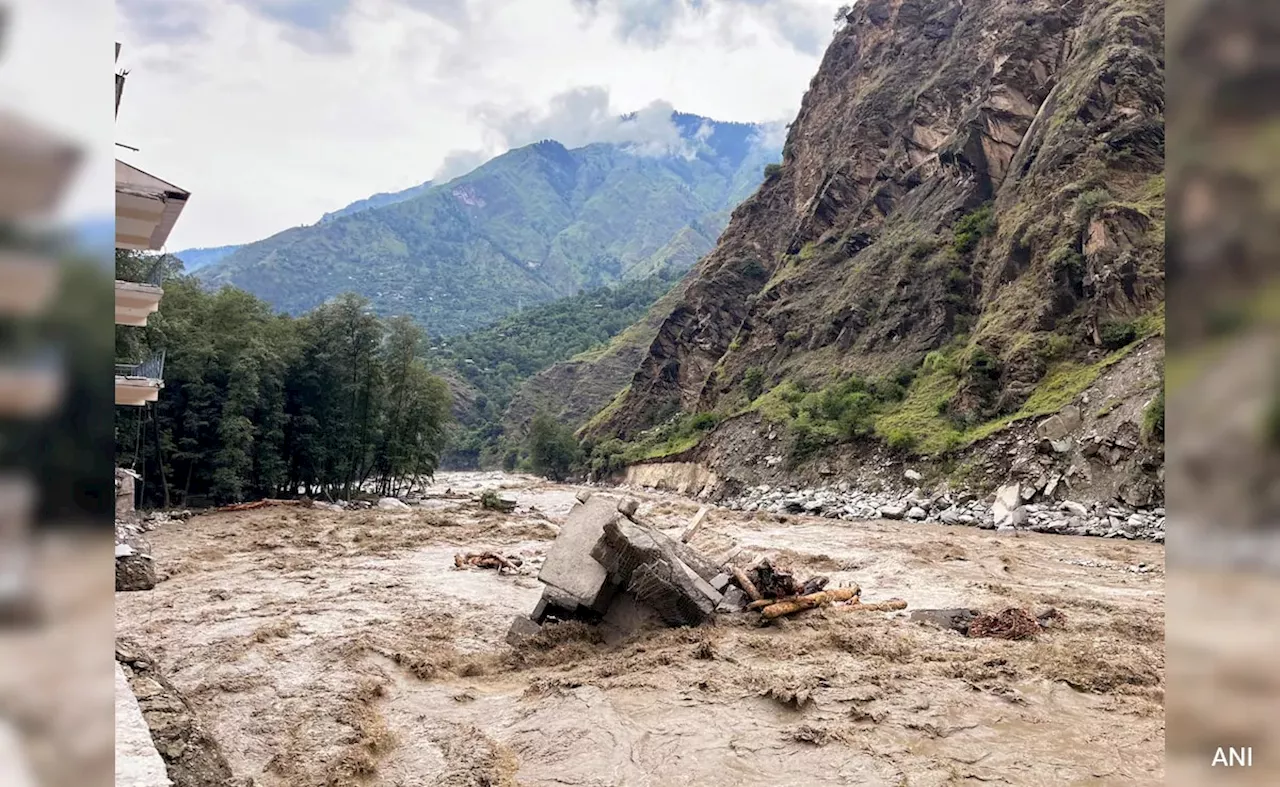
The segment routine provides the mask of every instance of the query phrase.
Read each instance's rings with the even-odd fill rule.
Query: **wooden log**
[[[762,596],[755,586],[742,569],[736,566],[732,566],[731,571],[739,586],[753,602],[762,600]]]
[[[779,602],[767,607],[762,610],[762,618],[769,620],[788,615],[804,610],[826,605],[834,602],[847,601],[857,598],[859,594],[859,590],[855,588],[839,588],[799,597],[793,600]]]
[[[805,597],[803,594],[771,599],[764,599],[753,602],[747,606],[747,610],[759,610],[776,604],[796,601]],[[857,584],[853,584],[845,588],[839,588],[836,590],[852,590],[854,595],[853,599],[855,603],[860,596],[861,590]]]
[[[691,522],[682,535],[680,539],[683,543],[687,543],[693,538],[704,523],[710,510],[705,506],[701,506]]]

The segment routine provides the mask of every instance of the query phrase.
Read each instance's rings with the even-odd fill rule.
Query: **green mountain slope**
[[[551,140],[506,152],[468,174],[399,203],[364,210],[307,227],[294,228],[246,246],[200,273],[205,282],[238,286],[291,313],[301,313],[344,292],[353,291],[370,298],[379,313],[411,315],[433,335],[450,335],[476,329],[517,310],[623,280],[650,276],[666,267],[685,269],[712,247],[732,208],[759,185],[764,165],[780,157],[764,128],[746,124],[717,123],[688,115],[673,117],[684,134],[684,150],[657,156],[616,144],[594,144],[571,150]]]

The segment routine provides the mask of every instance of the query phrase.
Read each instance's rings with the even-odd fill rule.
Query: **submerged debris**
[[[1043,624],[1024,609],[1018,608],[1007,608],[995,614],[982,614],[973,619],[969,625],[967,635],[972,638],[984,637],[1011,640],[1020,640],[1032,637],[1041,630]]]
[[[517,505],[516,501],[500,497],[496,492],[489,490],[482,493],[480,500],[482,509],[499,511],[505,513],[509,513],[513,511]]]
[[[501,571],[505,569],[512,573],[519,573],[523,561],[518,557],[514,556],[504,557],[494,552],[482,552],[484,553],[458,554],[454,556],[455,568],[461,568],[474,567]]]

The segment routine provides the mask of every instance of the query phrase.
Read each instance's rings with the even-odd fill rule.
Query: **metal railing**
[[[139,272],[126,276],[121,276],[117,268],[116,280],[138,284],[144,284],[159,287],[163,285],[166,273],[165,256],[161,255],[155,258],[153,263]]]
[[[115,375],[121,377],[134,378],[163,379],[163,371],[165,359],[165,351],[161,350],[143,362],[136,364],[115,364]]]

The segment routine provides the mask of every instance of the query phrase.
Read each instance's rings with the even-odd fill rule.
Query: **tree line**
[[[159,400],[142,408],[116,407],[115,430],[117,464],[141,474],[143,504],[161,506],[224,504],[242,500],[303,494],[315,498],[346,499],[368,487],[378,494],[397,494],[414,479],[433,475],[446,444],[451,402],[445,382],[430,373],[423,360],[427,336],[409,317],[378,318],[365,298],[348,293],[297,318],[275,313],[266,302],[236,288],[208,291],[173,258],[166,257],[162,306],[145,328],[116,326],[116,359],[138,361],[165,350],[164,385]],[[116,278],[140,281],[155,258],[117,252]]]

